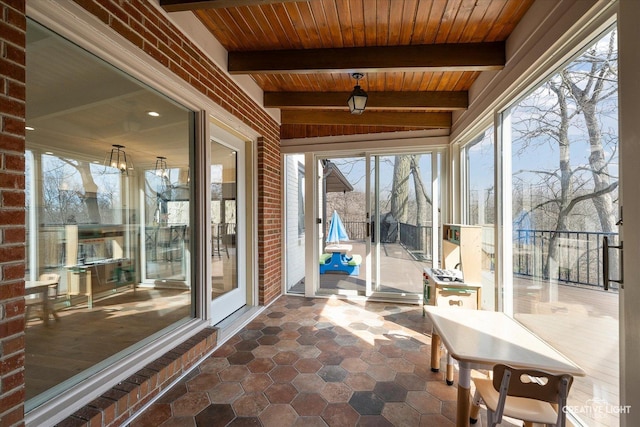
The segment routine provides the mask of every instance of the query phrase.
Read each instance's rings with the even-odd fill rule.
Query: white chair
[[[493,378],[473,378],[476,389],[472,404],[476,407],[483,401],[487,408],[487,426],[493,427],[502,422],[503,415],[529,423],[539,423],[564,427],[566,422],[566,413],[562,410],[566,405],[567,397],[574,378],[568,374],[556,375],[537,370],[527,369],[517,369],[501,364],[496,364],[493,369]],[[475,423],[478,419],[471,417],[471,424]],[[472,414],[478,413],[472,409]]]
[[[59,293],[60,279],[60,275],[56,273],[44,273],[39,276],[38,281],[43,282],[48,282],[51,284],[47,289],[46,300],[40,295],[33,295],[29,298],[25,298],[26,312],[26,318],[29,319],[31,315],[32,307],[39,306],[42,308],[43,315],[42,316],[43,320],[47,321],[49,319],[44,319],[44,306],[47,305],[48,310],[55,320],[59,320],[58,314],[55,312],[54,304],[58,297]]]
[[[49,282],[57,284],[54,288],[52,285],[49,289],[49,295],[48,295],[50,299],[54,299],[58,297],[59,289],[60,275],[56,273],[45,273],[40,275],[38,280],[44,282]]]

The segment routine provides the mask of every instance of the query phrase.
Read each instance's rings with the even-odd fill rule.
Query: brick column
[[[0,0],[0,426],[19,424],[24,416],[24,366],[25,352],[24,285],[25,263],[25,180],[24,173],[25,125],[25,45],[26,21],[24,0]]]
[[[282,251],[282,211],[281,207],[282,193],[282,178],[281,173],[283,168],[279,151],[279,139],[258,138],[258,187],[259,191],[258,208],[258,233],[259,303],[263,305],[269,303],[282,294],[282,265],[284,261]]]

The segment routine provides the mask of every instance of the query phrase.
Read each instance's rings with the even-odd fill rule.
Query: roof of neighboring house
[[[347,179],[338,168],[336,165],[329,161],[326,161],[324,165],[324,174],[326,185],[325,192],[342,192],[353,191],[353,187]]]

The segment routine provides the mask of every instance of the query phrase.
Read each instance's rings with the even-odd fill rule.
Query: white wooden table
[[[341,243],[343,244],[331,244],[326,246],[325,248],[325,252],[338,253],[347,253],[351,251],[352,250],[352,246],[353,245]]]
[[[431,306],[426,306],[424,309],[434,328],[433,332],[432,347],[440,338],[450,355],[459,362],[459,371],[456,426],[469,426],[471,368],[475,367],[489,369],[498,362],[520,368],[532,368],[557,373],[567,373],[577,376],[584,376],[585,372],[576,364],[512,318],[500,312]],[[435,362],[432,357],[431,363],[433,368]]]

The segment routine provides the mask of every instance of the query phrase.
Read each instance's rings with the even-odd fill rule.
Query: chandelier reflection
[[[156,159],[155,168],[155,172],[156,176],[161,177],[166,177],[167,175],[167,168],[166,157],[160,156],[159,155]]]
[[[125,146],[114,144],[109,156],[108,166],[118,169],[122,174],[127,175],[129,170],[134,168],[133,167],[131,160],[127,158],[126,152],[124,150]]]

